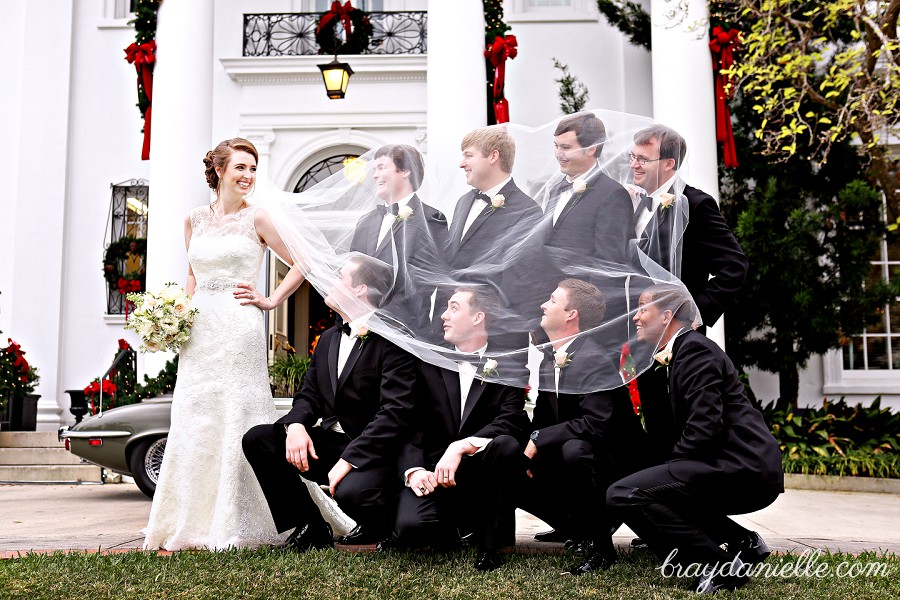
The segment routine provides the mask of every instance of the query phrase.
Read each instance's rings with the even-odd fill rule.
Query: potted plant
[[[300,356],[290,344],[282,343],[287,352],[283,354],[278,354],[269,368],[269,372],[273,389],[273,397],[292,397],[299,390],[308,369],[310,361],[309,357]]]
[[[33,394],[39,380],[36,368],[30,365],[24,357],[25,353],[12,339],[8,339],[8,346],[0,350],[0,416],[0,423],[3,429],[18,431],[32,431],[36,430],[37,402],[40,396]]]

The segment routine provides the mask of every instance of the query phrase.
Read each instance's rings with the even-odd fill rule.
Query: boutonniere
[[[481,383],[484,384],[484,378],[493,376],[497,376],[498,372],[498,362],[494,359],[489,359],[484,362],[481,374],[483,379]]]
[[[560,350],[554,353],[554,362],[555,368],[560,369],[567,367],[571,363],[574,353],[570,353]]]
[[[664,366],[668,367],[672,359],[673,354],[671,348],[667,346],[667,347],[654,354],[654,358],[659,364],[656,368]]]
[[[358,325],[351,325],[351,334],[355,329],[355,336],[359,339],[360,343],[360,351],[368,339],[370,333],[367,326],[364,324],[360,324]]]
[[[400,221],[400,222],[408,220],[414,213],[413,209],[408,206],[403,206],[399,208],[397,216],[395,217],[395,221]]]
[[[586,180],[581,179],[577,179],[573,181],[572,186],[573,192],[576,194],[581,194],[585,192],[588,188]]]
[[[661,193],[659,196],[660,200],[659,209],[662,211],[669,209],[674,203],[676,196],[670,193]]]
[[[506,200],[505,196],[501,194],[496,194],[491,198],[490,205],[491,203],[490,211],[493,212],[498,209],[505,208]]]

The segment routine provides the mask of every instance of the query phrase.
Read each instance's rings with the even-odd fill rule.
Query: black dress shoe
[[[332,529],[328,523],[313,523],[297,527],[293,533],[289,536],[282,547],[283,549],[300,553],[313,549],[319,549],[332,548],[334,544]]]
[[[758,533],[749,530],[746,538],[737,543],[728,543],[728,550],[737,555],[742,562],[747,564],[754,565],[765,561],[771,555],[771,550]]]
[[[549,531],[540,532],[534,535],[534,540],[538,542],[547,543],[563,543],[567,541],[568,537],[567,535],[554,529],[547,530]]]
[[[586,558],[593,554],[593,542],[590,540],[570,540],[565,541],[565,549],[574,554]]]
[[[489,550],[478,550],[474,564],[474,569],[481,571],[492,571],[498,569],[502,566],[502,560],[500,555],[498,552]]]
[[[357,525],[352,531],[338,539],[338,543],[342,545],[363,545],[376,544],[383,541],[386,536],[382,533],[377,532],[359,525]]]
[[[703,575],[698,578],[695,590],[698,594],[714,594],[722,590],[734,591],[749,582],[750,578],[744,574],[747,570],[744,566],[745,563],[738,558],[735,558],[729,573],[720,573],[718,569],[712,573]]]
[[[594,572],[606,571],[612,567],[616,562],[615,556],[606,556],[598,552],[593,552],[581,563],[570,569],[567,573],[576,576]]]

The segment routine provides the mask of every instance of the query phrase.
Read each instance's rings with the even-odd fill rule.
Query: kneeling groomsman
[[[274,424],[253,426],[243,437],[243,450],[259,481],[279,532],[295,529],[285,544],[296,552],[333,546],[332,528],[326,523],[301,477],[323,484],[327,483],[340,507],[358,523],[358,527],[341,541],[345,543],[362,544],[379,542],[389,534],[387,523],[395,507],[389,493],[396,470],[395,464],[401,437],[409,431],[412,408],[412,389],[416,374],[416,359],[365,327],[365,323],[391,285],[391,269],[376,259],[357,254],[345,263],[324,301],[341,315],[344,325],[331,327],[321,335],[299,393],[295,396],[292,410]]]
[[[746,566],[765,560],[770,551],[759,535],[738,525],[726,515],[750,513],[770,505],[784,489],[780,449],[759,412],[748,400],[736,369],[724,352],[704,335],[692,329],[695,307],[685,288],[662,283],[648,288],[640,297],[635,320],[639,339],[656,347],[655,359],[666,368],[668,393],[664,395],[641,395],[648,435],[668,445],[668,454],[660,459],[665,462],[631,474],[608,487],[607,504],[669,566],[706,565],[709,569],[697,580],[697,592],[708,593],[741,587],[748,581]]]
[[[510,494],[516,473],[522,469],[521,445],[528,432],[528,418],[524,410],[525,390],[492,382],[492,378],[509,379],[517,365],[491,359],[488,333],[493,319],[501,310],[499,298],[486,286],[457,288],[442,315],[445,340],[456,346],[459,368],[458,372],[420,362],[415,388],[417,432],[401,456],[400,465],[407,487],[400,494],[396,534],[399,545],[406,547],[451,547],[459,542],[459,532],[472,533],[478,550],[474,567],[479,570],[493,570],[501,566],[500,551],[507,531],[501,526],[514,518]]]
[[[604,501],[607,484],[643,465],[643,431],[624,387],[587,393],[603,386],[618,377],[616,366],[587,332],[603,322],[605,302],[601,291],[595,285],[576,279],[564,279],[542,306],[541,327],[551,341],[540,367],[540,389],[533,415],[532,432],[524,453],[531,461],[528,477],[523,479],[516,504],[553,526],[562,539],[574,540],[576,553],[583,554],[583,560],[569,571],[576,575],[609,568],[616,560],[611,534],[613,524],[606,513]]]

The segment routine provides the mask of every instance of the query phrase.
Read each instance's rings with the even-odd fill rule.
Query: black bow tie
[[[555,356],[555,351],[551,345],[549,345],[539,348],[539,349],[547,360],[554,364]]]
[[[380,203],[377,207],[378,212],[383,216],[387,214],[388,210],[392,215],[398,215],[399,207],[398,203],[393,203],[388,206]]]
[[[651,197],[643,193],[639,195],[639,200],[637,208],[635,210],[637,213],[642,208],[648,211],[652,211],[653,202]]]
[[[341,332],[349,337],[351,334],[351,329],[349,323],[344,322],[340,327]]]
[[[477,190],[472,190],[476,193],[474,197],[477,201],[479,199],[484,201],[489,204],[491,203],[491,198],[487,195]]]

